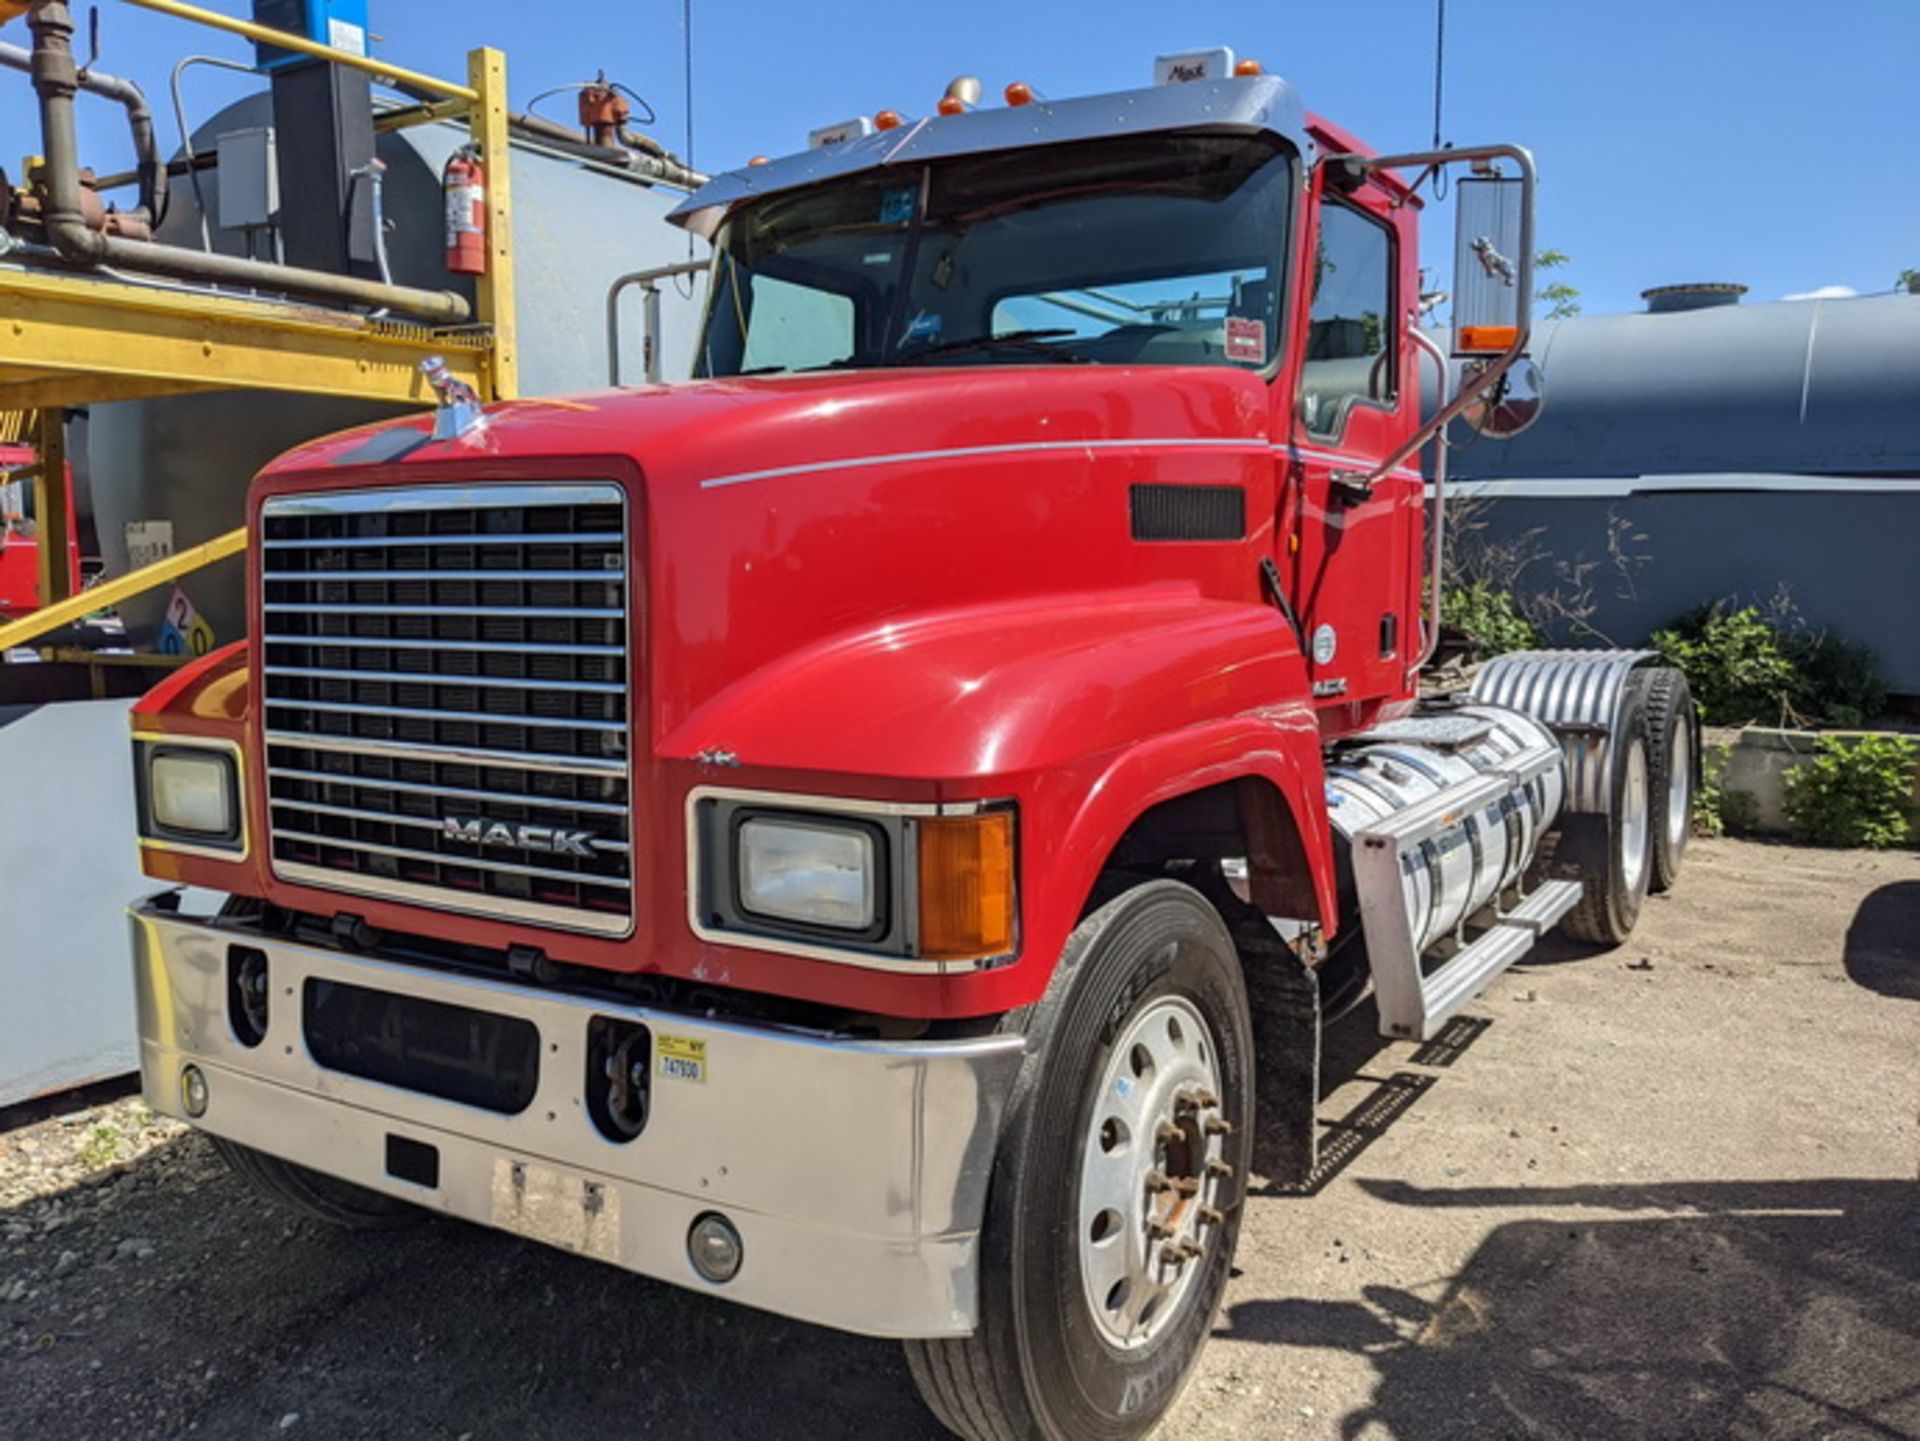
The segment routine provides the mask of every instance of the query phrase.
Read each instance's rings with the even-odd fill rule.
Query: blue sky
[[[1541,161],[1543,243],[1567,251],[1588,312],[1631,309],[1646,286],[1690,280],[1742,281],[1757,301],[1834,286],[1884,292],[1903,267],[1920,266],[1920,0],[1506,0],[1448,0],[1445,131],[1457,143],[1499,139],[1530,144]],[[993,0],[895,5],[694,0],[694,162],[710,170],[799,147],[811,126],[890,106],[910,114],[928,111],[955,73],[979,74],[992,98],[1013,78],[1056,97],[1145,84],[1155,52],[1225,43],[1295,81],[1309,105],[1383,149],[1423,145],[1432,137],[1433,0],[1352,0],[1340,5],[1268,3],[1175,4],[1165,0]],[[675,149],[684,145],[680,0],[528,5],[525,0],[371,0],[380,54],[414,68],[460,76],[467,46],[492,43],[508,50],[515,101],[602,67],[649,98],[661,114],[654,132]],[[244,59],[242,43],[106,0],[102,66],[145,85],[171,136],[164,92],[171,60],[195,48]],[[38,140],[25,77],[0,71],[0,163],[11,171]],[[101,169],[125,163],[118,115],[99,104],[86,106],[82,146]],[[203,71],[189,78],[189,113],[202,119],[244,84]],[[1437,228],[1425,245],[1430,264],[1446,250]],[[246,14],[245,0],[212,0],[212,8]],[[3,38],[25,44],[25,26],[13,23]]]

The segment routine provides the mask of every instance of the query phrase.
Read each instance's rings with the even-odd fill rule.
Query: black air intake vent
[[[1236,486],[1142,484],[1131,486],[1131,535],[1135,541],[1236,541],[1245,538],[1245,490]]]

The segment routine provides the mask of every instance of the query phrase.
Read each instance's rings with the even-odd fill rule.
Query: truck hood
[[[582,476],[639,469],[637,545],[644,549],[648,683],[656,749],[672,754],[708,743],[695,717],[759,670],[810,650],[863,643],[914,620],[1038,599],[1159,586],[1220,599],[1257,600],[1257,570],[1247,548],[1270,541],[1274,504],[1269,392],[1260,377],[1223,368],[951,367],[710,381],[490,405],[485,425],[459,441],[431,441],[431,418],[415,417],[330,436],[287,453],[262,475],[271,489],[430,482],[436,470],[470,483],[478,470],[579,457]],[[1246,490],[1244,545],[1139,544],[1130,521],[1130,491],[1141,484],[1232,485]]]

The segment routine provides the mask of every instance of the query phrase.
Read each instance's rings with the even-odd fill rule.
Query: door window
[[[1346,204],[1329,202],[1323,207],[1311,278],[1312,298],[1301,394],[1302,415],[1309,430],[1325,436],[1339,436],[1352,406],[1361,402],[1390,406],[1396,397],[1395,328],[1392,321],[1393,236],[1387,227]]]

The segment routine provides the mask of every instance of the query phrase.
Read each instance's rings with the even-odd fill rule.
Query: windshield
[[[754,202],[730,215],[718,236],[710,304],[696,377],[939,364],[1093,363],[1266,366],[1277,352],[1292,178],[1291,154],[1270,137],[1183,134],[1096,141],[980,155],[870,172]]]

